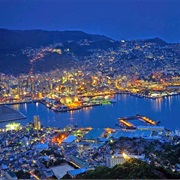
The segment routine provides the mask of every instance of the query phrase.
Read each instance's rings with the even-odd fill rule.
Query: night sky
[[[32,29],[55,30],[80,30],[89,33],[105,35],[117,40],[123,39],[127,40],[144,38],[159,37],[169,42],[180,42],[180,0],[0,0],[0,28],[17,29]]]

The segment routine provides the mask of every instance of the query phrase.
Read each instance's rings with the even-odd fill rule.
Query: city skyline
[[[180,114],[179,110],[180,100],[180,0],[33,0],[0,0],[0,63],[0,158],[0,179],[91,179],[180,179]]]
[[[1,3],[0,12],[1,17],[3,17],[0,21],[0,28],[29,30],[28,29],[58,30],[60,31],[65,30],[80,30],[89,33],[105,35],[116,40],[124,39],[128,40],[133,39],[138,39],[155,37],[159,37],[169,42],[179,42],[180,40],[179,31],[180,17],[180,1],[174,0],[156,0],[158,1],[150,0],[145,1],[143,0],[134,0],[136,1],[129,0],[125,1],[123,0],[119,1],[115,0],[112,1],[108,0],[101,0],[97,1],[91,0],[84,1],[80,0],[73,1],[71,0],[65,1],[63,0],[59,1],[55,0],[51,1],[47,0],[43,1],[34,1],[14,0],[13,2],[8,0],[0,0]]]

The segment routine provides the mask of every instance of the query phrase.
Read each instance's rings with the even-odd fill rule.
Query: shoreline
[[[156,99],[169,97],[176,96],[180,95],[180,93],[172,94],[166,95],[155,97],[144,95],[136,93],[130,93],[131,96],[135,96],[141,98],[153,99],[156,100]]]
[[[14,102],[0,103],[0,107],[2,105],[10,105],[21,104],[30,103],[35,102],[33,103],[40,102],[40,100],[30,100],[28,101],[24,101]]]
[[[180,95],[180,92],[178,92],[174,94],[161,95],[157,97],[154,97],[150,96],[137,93],[126,92],[124,91],[120,92],[122,91],[118,91],[114,93],[108,93],[97,95],[89,95],[79,96],[82,97],[93,97],[102,96],[111,95],[122,94],[126,94],[132,96],[138,97],[140,98],[144,98],[156,100],[156,99],[169,97],[176,96]],[[24,101],[14,102],[0,103],[0,107],[2,105],[10,105],[21,104],[30,103],[35,102],[33,103],[40,102],[41,104],[41,100],[37,100],[31,99],[33,100]]]

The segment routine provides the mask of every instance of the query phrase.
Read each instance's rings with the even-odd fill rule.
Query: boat
[[[61,104],[57,105],[53,104],[54,105],[50,108],[55,111],[57,110],[55,109],[58,109],[60,105]]]
[[[50,103],[46,103],[46,107],[49,108],[51,108],[53,105]]]
[[[110,104],[111,104],[109,99],[106,99],[99,102],[103,105]]]
[[[57,108],[56,109],[57,112],[66,112],[71,110],[68,106],[64,105],[62,105]]]
[[[84,102],[82,105],[83,109],[85,107],[92,107],[92,103],[90,103]]]
[[[98,106],[103,104],[99,102],[91,102],[92,106]]]
[[[70,111],[73,110],[78,110],[82,108],[82,106],[79,106],[70,108],[69,107]]]

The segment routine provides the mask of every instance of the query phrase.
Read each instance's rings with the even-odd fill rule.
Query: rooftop
[[[19,112],[9,107],[4,105],[0,105],[0,122],[13,121],[13,120],[24,119],[26,118],[26,116]]]
[[[17,178],[17,176],[15,175],[16,174],[9,170],[6,172],[13,178]]]
[[[68,171],[69,175],[71,176],[75,176],[79,174],[84,173],[86,170],[86,168],[81,168],[77,169]]]
[[[75,156],[71,156],[71,161],[74,163],[79,165],[77,166],[88,168],[89,167],[88,163],[79,158]]]
[[[111,136],[117,139],[121,137],[123,137],[134,138],[134,137],[138,138],[143,137],[141,138],[151,137],[152,131],[150,130],[140,130],[128,131],[118,130]]]
[[[70,143],[74,141],[75,139],[76,141],[76,136],[72,135],[69,135],[69,136],[65,138],[62,142],[66,143]]]
[[[99,129],[93,129],[87,133],[84,137],[84,139],[92,140],[96,140],[101,136],[104,131],[104,129],[97,128]]]

